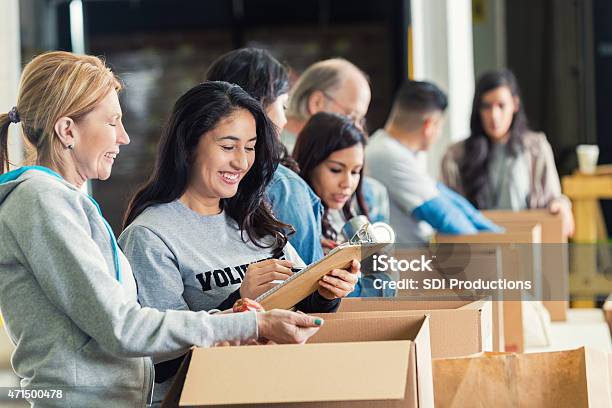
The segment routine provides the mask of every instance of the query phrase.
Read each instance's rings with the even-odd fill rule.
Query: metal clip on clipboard
[[[384,243],[394,243],[395,239],[395,234],[392,228],[386,223],[379,222],[372,224],[368,222],[361,225],[353,235],[348,240],[344,245],[362,245]]]
[[[368,244],[377,243],[374,234],[373,236],[372,225],[369,223],[367,223],[362,225],[348,241],[347,244]]]

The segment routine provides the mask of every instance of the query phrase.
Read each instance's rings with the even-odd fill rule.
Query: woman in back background
[[[508,70],[499,70],[486,73],[478,80],[474,97],[470,124],[471,134],[467,139],[450,147],[443,159],[441,174],[443,182],[449,187],[463,195],[479,209],[503,209],[515,211],[534,208],[548,208],[551,213],[561,213],[563,221],[563,231],[566,236],[573,236],[574,225],[570,200],[561,194],[561,188],[552,150],[544,134],[530,130],[528,124],[517,81],[513,73]]]

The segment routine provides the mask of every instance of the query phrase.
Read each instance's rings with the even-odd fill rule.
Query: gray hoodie
[[[9,336],[16,346],[12,361],[15,372],[22,378],[21,386],[26,389],[63,389],[62,399],[38,399],[30,401],[37,407],[143,407],[150,397],[153,380],[153,366],[150,357],[169,358],[183,354],[191,345],[208,346],[222,340],[244,340],[258,337],[255,313],[232,314],[212,316],[205,312],[171,311],[162,312],[155,309],[141,307],[137,301],[137,290],[130,266],[109,233],[109,228],[92,199],[45,168],[32,168],[26,171],[22,169],[0,176],[0,308]]]

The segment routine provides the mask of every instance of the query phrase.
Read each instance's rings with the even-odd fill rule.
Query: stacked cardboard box
[[[542,230],[541,238],[542,276],[547,279],[554,279],[555,290],[552,298],[544,299],[544,306],[548,309],[552,321],[566,321],[569,304],[569,265],[567,239],[563,234],[563,227],[561,214],[552,214],[547,210],[536,210],[514,211],[494,210],[482,212],[485,216],[503,227],[508,231],[513,231],[528,226],[539,224]]]
[[[542,239],[542,228],[540,224],[520,226],[502,233],[484,233],[469,235],[436,235],[436,242],[442,244],[472,244],[479,250],[484,250],[487,246],[500,248],[501,256],[501,268],[503,277],[507,279],[521,279],[537,277],[541,268],[541,256],[539,248],[528,244],[540,244]],[[500,310],[503,317],[503,338],[505,351],[520,352],[524,351],[523,320],[521,298],[508,300],[503,296],[497,296],[504,299],[499,305],[494,305],[494,310]]]
[[[511,270],[519,268],[519,257],[518,250],[505,246],[504,250],[496,245],[439,245],[428,248],[395,248],[393,256],[397,259],[404,260],[417,259],[423,255],[430,259],[435,259],[431,271],[414,273],[410,271],[400,272],[398,278],[400,282],[413,279],[421,283],[417,290],[410,288],[397,290],[397,296],[401,298],[409,297],[414,298],[420,297],[426,299],[440,298],[445,299],[476,299],[476,295],[481,297],[490,296],[494,300],[492,304],[492,330],[493,334],[492,351],[505,351],[503,309],[501,302],[495,301],[503,298],[501,291],[488,291],[482,294],[474,291],[448,289],[436,290],[424,286],[425,280],[448,281],[449,277],[475,281],[479,279],[488,280],[495,280],[503,278],[505,269]],[[423,302],[417,309],[426,308]],[[439,304],[433,308],[443,307]],[[518,333],[522,337],[522,330]]]
[[[471,301],[449,300],[427,302],[399,298],[395,299],[344,299],[339,313],[322,315],[325,319],[324,326],[304,345],[281,345],[195,349],[187,357],[163,406],[218,407],[237,406],[259,408],[268,406],[298,408],[320,407],[337,408],[348,406],[362,408],[434,407],[461,407],[470,406],[525,407],[612,407],[612,355],[584,348],[561,352],[522,354],[482,352],[491,335],[490,299]]]

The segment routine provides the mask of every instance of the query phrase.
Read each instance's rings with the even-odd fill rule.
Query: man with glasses
[[[366,114],[368,110],[371,98],[370,86],[366,75],[357,67],[349,61],[339,58],[335,58],[318,62],[307,68],[300,77],[292,90],[287,110],[287,116],[288,122],[282,136],[283,142],[291,152],[295,143],[296,136],[302,129],[311,116],[320,112],[329,112],[341,114],[351,117],[360,128],[364,130]]]
[[[366,130],[366,121],[365,117],[361,115],[358,111],[344,106],[333,97],[326,92],[322,92],[323,96],[330,102],[343,114],[347,116],[352,119],[356,126],[362,130]],[[327,109],[326,111],[331,111],[331,109]]]
[[[281,139],[289,151],[293,150],[297,136],[311,116],[320,112],[328,112],[342,114],[350,117],[360,129],[366,131],[365,117],[368,110],[371,98],[370,86],[366,74],[349,61],[339,58],[335,58],[318,62],[307,68],[296,83],[291,93],[287,111],[287,124],[281,135]],[[365,200],[369,210],[371,223],[380,221],[389,222],[389,201],[386,189],[380,182],[365,176],[363,184]]]

